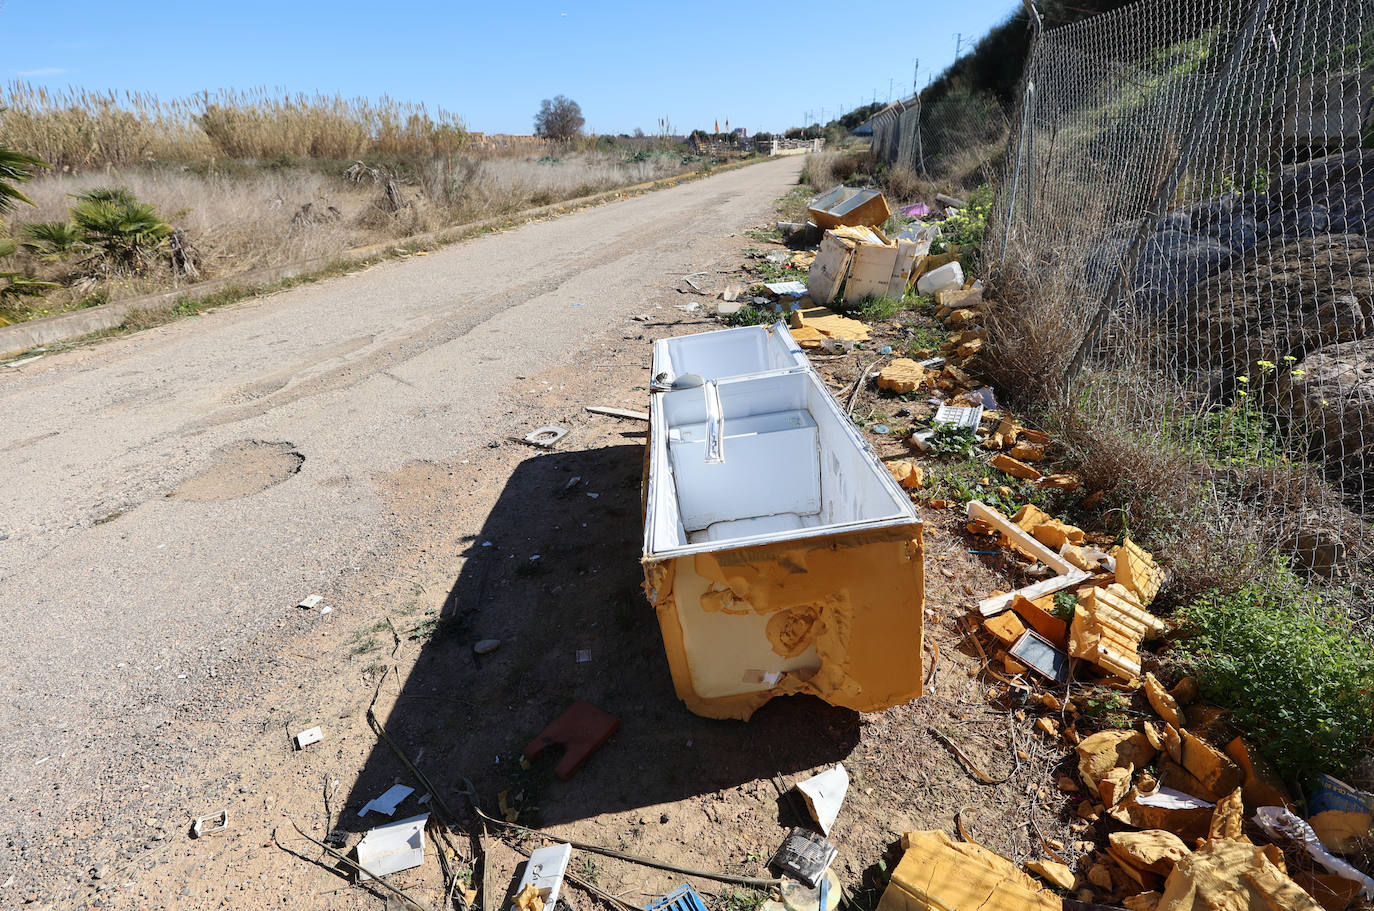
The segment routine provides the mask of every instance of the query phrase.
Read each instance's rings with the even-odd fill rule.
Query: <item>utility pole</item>
[[[960,56],[961,52],[962,42],[962,33],[956,33],[956,59]]]
[[[918,91],[919,57],[914,61],[913,78],[913,97],[918,93]]]

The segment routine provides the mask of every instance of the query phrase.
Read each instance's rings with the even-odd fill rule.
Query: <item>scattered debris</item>
[[[227,808],[211,814],[197,817],[193,820],[190,832],[191,838],[198,838],[208,835],[218,834],[227,830],[228,824]]]
[[[958,289],[962,288],[965,278],[961,264],[956,260],[927,271],[917,280],[916,287],[918,293],[924,295],[933,295],[938,292]]]
[[[876,381],[879,389],[902,394],[913,392],[921,386],[925,379],[925,369],[914,361],[907,358],[897,358],[883,368],[879,373]]]
[[[523,437],[521,441],[540,448],[550,449],[570,432],[569,428],[559,425],[548,425],[532,431]]]
[[[833,768],[798,783],[795,788],[802,796],[809,812],[820,827],[823,834],[829,835],[847,793],[850,781],[848,773],[842,763],[837,763]]]
[[[891,212],[882,191],[838,186],[813,198],[807,203],[807,211],[811,222],[824,229],[836,228],[842,226],[873,226],[880,225],[891,217]]]
[[[1069,652],[1073,657],[1086,660],[1130,683],[1140,675],[1139,650],[1143,638],[1163,633],[1164,623],[1136,602],[1125,588],[1115,584],[1106,588],[1088,587],[1080,589],[1069,633]]]
[[[304,730],[294,735],[293,740],[297,750],[301,750],[308,746],[322,741],[323,737],[322,729],[319,725]]]
[[[669,893],[652,902],[647,906],[646,911],[707,911],[705,906],[700,896],[690,884],[685,883]]]
[[[785,297],[800,298],[805,296],[809,293],[806,284],[800,281],[792,280],[792,281],[773,283],[765,283],[764,287],[772,294],[777,297]]]
[[[358,817],[364,817],[369,812],[374,811],[389,816],[394,814],[399,804],[408,796],[414,792],[413,788],[405,785],[397,784],[390,788],[381,795],[366,803],[358,812]]]
[[[555,773],[560,780],[569,780],[588,758],[608,740],[619,727],[619,719],[585,701],[577,700],[527,745],[523,754],[526,761],[533,762],[552,746],[561,745],[565,751],[555,769]]]
[[[905,855],[894,870],[876,911],[1060,911],[1062,903],[1056,894],[1038,883],[1005,857],[975,844],[954,842],[943,830],[905,832],[900,842]]]
[[[951,424],[959,428],[977,431],[980,425],[985,408],[981,404],[972,406],[942,405],[938,407],[934,417],[935,423],[942,423]]]
[[[1277,841],[1290,841],[1333,874],[1360,884],[1361,890],[1366,898],[1374,899],[1374,880],[1357,870],[1348,863],[1336,857],[1327,850],[1309,824],[1290,810],[1279,807],[1261,807],[1256,810],[1254,821],[1268,835]]]
[[[1201,911],[1205,909],[1264,908],[1285,911],[1320,911],[1320,906],[1284,873],[1281,856],[1272,847],[1260,848],[1246,841],[1215,839],[1206,842],[1196,851],[1181,858],[1169,875],[1156,907],[1160,911]]]
[[[1025,555],[1046,565],[1058,575],[1011,593],[993,596],[979,601],[979,610],[984,617],[992,616],[1006,609],[1018,595],[1032,602],[1039,598],[1067,588],[1087,579],[1089,574],[1075,566],[1061,555],[1047,547],[999,512],[974,499],[967,504],[968,520],[980,522],[1001,533],[1008,544]]]
[[[424,861],[425,831],[429,817],[427,813],[368,830],[355,848],[359,868],[356,879],[360,882],[422,865]]]
[[[794,827],[771,859],[770,866],[812,888],[818,885],[838,853],[837,848],[824,838],[803,828]]]
[[[924,486],[924,474],[922,469],[917,465],[909,461],[900,460],[886,463],[889,472],[904,489],[911,490],[920,488]]]
[[[601,406],[585,406],[587,412],[619,418],[646,422],[649,421],[649,415],[643,412],[613,407]]]
[[[516,904],[531,911],[540,911],[545,907],[551,907],[556,904],[571,857],[572,847],[568,842],[557,845],[536,849],[529,855],[524,872],[516,888]],[[526,901],[521,901],[523,895]]]
[[[312,609],[322,601],[322,595],[316,594],[311,594],[298,603],[297,607],[304,609]]]
[[[1019,663],[1054,683],[1061,684],[1067,681],[1069,675],[1068,656],[1047,639],[1033,630],[1026,630],[1008,650],[1008,654]]]

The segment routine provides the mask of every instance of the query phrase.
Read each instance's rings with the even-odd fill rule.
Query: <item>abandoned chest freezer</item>
[[[783,323],[670,338],[655,343],[645,486],[644,588],[658,616],[675,690],[691,711],[707,717],[745,719],[773,696],[804,692],[859,711],[875,711],[916,698],[921,694],[923,575],[921,524],[909,499],[886,470],[820,380]]]

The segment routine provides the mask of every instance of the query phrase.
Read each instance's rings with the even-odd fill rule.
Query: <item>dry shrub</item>
[[[1026,268],[1004,268],[990,281],[985,326],[989,334],[988,347],[996,356],[989,358],[984,371],[1020,405],[1033,407],[1060,400],[1063,390],[1063,378],[1082,338],[1083,306],[1076,294],[1064,287],[1059,274],[1037,274]]]
[[[455,224],[461,224],[681,173],[685,168],[677,155],[655,155],[640,161],[626,161],[617,154],[593,153],[553,161],[508,157],[472,159],[461,156],[436,156],[419,163],[417,179],[400,187],[403,206],[394,210],[384,198],[384,182],[354,181],[307,167],[234,167],[231,173],[199,173],[173,165],[140,166],[97,173],[53,174],[35,179],[25,190],[37,206],[15,212],[10,228],[18,235],[27,223],[67,221],[72,196],[97,187],[120,186],[150,205],[167,221],[184,232],[200,253],[201,278],[217,278],[258,268],[332,257],[351,248],[392,241]],[[9,259],[19,269],[66,286],[40,298],[22,299],[5,316],[26,319],[167,289],[184,281],[162,262],[142,275],[96,281],[83,255],[52,262],[22,251]]]
[[[810,152],[805,155],[800,179],[801,183],[809,184],[819,192],[830,189],[834,184],[833,179],[833,166],[836,160],[845,153],[835,151],[823,151],[819,152]]]
[[[899,165],[883,170],[880,184],[885,194],[896,204],[903,204],[915,200],[928,200],[933,202],[935,194],[942,191],[939,185],[923,177],[915,170],[907,165]]]

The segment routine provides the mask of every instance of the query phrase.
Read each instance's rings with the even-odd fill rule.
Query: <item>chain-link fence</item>
[[[1342,584],[1364,604],[1374,549],[1374,273],[1368,233],[1374,228],[1374,98],[1374,3],[1359,0],[1143,0],[1119,10],[1045,32],[1034,41],[1000,179],[999,207],[988,227],[987,261],[996,263],[999,307],[990,318],[1004,383],[1059,418],[1085,460],[1086,481],[1121,499],[1123,521],[1180,528],[1178,544],[1197,567],[1256,567],[1279,552],[1309,576]]]
[[[999,170],[1006,145],[1008,115],[991,95],[957,88],[929,103],[923,103],[919,96],[889,106],[874,116],[872,148],[877,157],[892,166],[902,168],[929,179],[974,185],[990,180]]]

